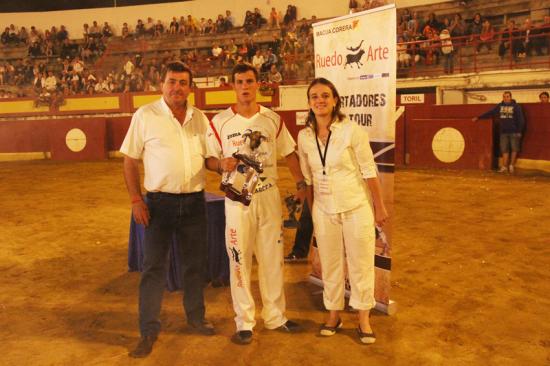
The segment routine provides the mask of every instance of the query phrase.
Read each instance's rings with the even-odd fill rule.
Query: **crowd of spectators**
[[[397,32],[397,59],[399,68],[406,68],[414,64],[421,62],[425,65],[439,64],[442,58],[444,62],[444,73],[453,73],[453,56],[459,48],[468,45],[472,46],[475,53],[479,54],[485,48],[487,53],[492,52],[495,44],[500,59],[511,58],[515,61],[532,56],[534,50],[537,55],[542,55],[545,49],[547,56],[550,52],[549,44],[550,34],[550,16],[545,16],[543,22],[534,27],[530,19],[526,19],[521,26],[517,27],[513,19],[508,20],[506,25],[496,30],[489,17],[483,17],[480,13],[476,13],[470,21],[464,20],[460,13],[439,18],[434,13],[430,13],[423,17],[415,11],[411,13],[407,8],[398,13]]]
[[[275,8],[265,17],[258,8],[246,12],[243,26],[236,25],[234,17],[229,10],[214,19],[196,19],[191,15],[176,17],[166,23],[148,17],[145,22],[139,19],[133,29],[124,22],[119,37],[132,39],[221,34],[231,32],[232,38],[223,37],[209,49],[187,49],[153,55],[154,51],[147,52],[144,57],[138,53],[126,57],[123,63],[113,70],[105,71],[94,64],[105,51],[107,42],[116,33],[106,21],[100,26],[97,21],[83,24],[82,36],[72,40],[65,26],[53,27],[42,32],[33,26],[28,30],[11,24],[1,35],[2,47],[27,45],[28,57],[21,60],[0,62],[0,85],[30,86],[36,96],[42,93],[58,93],[63,95],[147,91],[157,91],[164,62],[179,59],[202,71],[223,74],[236,64],[246,62],[257,68],[262,81],[273,83],[291,82],[295,80],[307,80],[314,77],[313,56],[313,33],[311,24],[316,21],[315,17],[298,20],[296,7],[289,4],[284,14]],[[397,58],[399,67],[406,68],[418,62],[428,65],[443,63],[445,74],[454,72],[454,53],[468,43],[476,53],[495,48],[501,57],[512,55],[516,59],[549,53],[550,16],[545,16],[543,24],[533,25],[529,18],[518,29],[512,19],[500,33],[492,25],[490,19],[478,13],[470,20],[464,19],[460,13],[450,16],[438,17],[433,12],[424,16],[408,9],[398,11],[397,36]],[[387,1],[369,0],[350,0],[350,12],[359,11],[385,5]],[[266,28],[274,35],[270,42],[256,43],[255,32]],[[0,96],[14,95],[4,91]]]

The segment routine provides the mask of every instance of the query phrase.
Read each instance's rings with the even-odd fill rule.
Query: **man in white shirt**
[[[252,150],[252,156],[263,164],[263,169],[248,206],[239,201],[226,197],[225,202],[226,226],[226,245],[230,258],[230,283],[237,331],[231,341],[240,344],[249,344],[252,339],[252,331],[255,325],[255,306],[250,287],[252,271],[252,254],[257,258],[260,289],[263,305],[262,316],[265,328],[291,332],[299,330],[299,325],[287,319],[284,313],[286,307],[283,286],[283,262],[282,215],[279,191],[276,184],[277,176],[277,158],[284,157],[293,176],[297,182],[297,198],[303,200],[305,196],[305,185],[295,150],[295,142],[278,114],[256,103],[256,93],[259,87],[257,70],[248,64],[239,64],[233,69],[232,76],[237,103],[214,117],[207,134],[207,168],[221,173],[225,176],[236,170],[242,172],[243,164],[234,157],[233,153],[247,154],[247,150]]]
[[[51,70],[49,72],[48,70],[48,75],[45,80],[44,83],[43,87],[45,87],[48,92],[51,92],[56,90],[57,88],[57,79]]]
[[[150,353],[160,330],[159,316],[166,277],[167,257],[172,241],[176,240],[179,249],[177,255],[180,262],[184,295],[183,302],[188,324],[197,331],[206,335],[214,335],[214,327],[204,319],[205,312],[203,292],[207,262],[207,241],[206,210],[204,194],[205,178],[205,137],[208,121],[203,113],[186,102],[191,90],[192,72],[182,62],[170,62],[162,78],[162,99],[139,108],[134,115],[129,129],[120,150],[124,155],[124,174],[132,205],[132,213],[136,222],[145,226],[143,271],[141,275],[139,297],[139,319],[141,338],[135,350],[130,353],[131,357],[145,357]],[[140,183],[139,162],[141,158],[144,165],[144,186],[147,191],[145,203],[142,197]]]

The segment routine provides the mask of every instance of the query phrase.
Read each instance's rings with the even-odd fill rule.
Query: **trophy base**
[[[220,186],[220,190],[222,190],[226,195],[226,197],[233,201],[241,202],[244,206],[249,206],[251,202],[252,195],[245,189],[241,192],[236,191],[232,186],[231,184],[223,184],[223,182]]]

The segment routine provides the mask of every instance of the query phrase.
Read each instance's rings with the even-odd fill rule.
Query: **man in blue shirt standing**
[[[477,117],[475,117],[471,120],[476,121],[480,118],[484,118],[496,116],[499,122],[500,139],[500,149],[502,156],[502,163],[499,172],[503,173],[508,172],[513,174],[518,152],[520,151],[521,142],[521,138],[525,128],[525,119],[521,108],[512,97],[512,93],[508,91],[503,92],[503,101],[487,112]]]

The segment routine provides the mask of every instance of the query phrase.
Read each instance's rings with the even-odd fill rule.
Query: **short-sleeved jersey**
[[[265,184],[269,181],[275,182],[277,178],[277,158],[285,157],[295,151],[295,142],[278,114],[260,105],[258,112],[250,118],[246,118],[235,112],[235,108],[231,107],[213,117],[208,130],[206,140],[207,157],[231,157],[233,153],[237,152],[251,156],[263,163],[264,172],[260,176]]]

